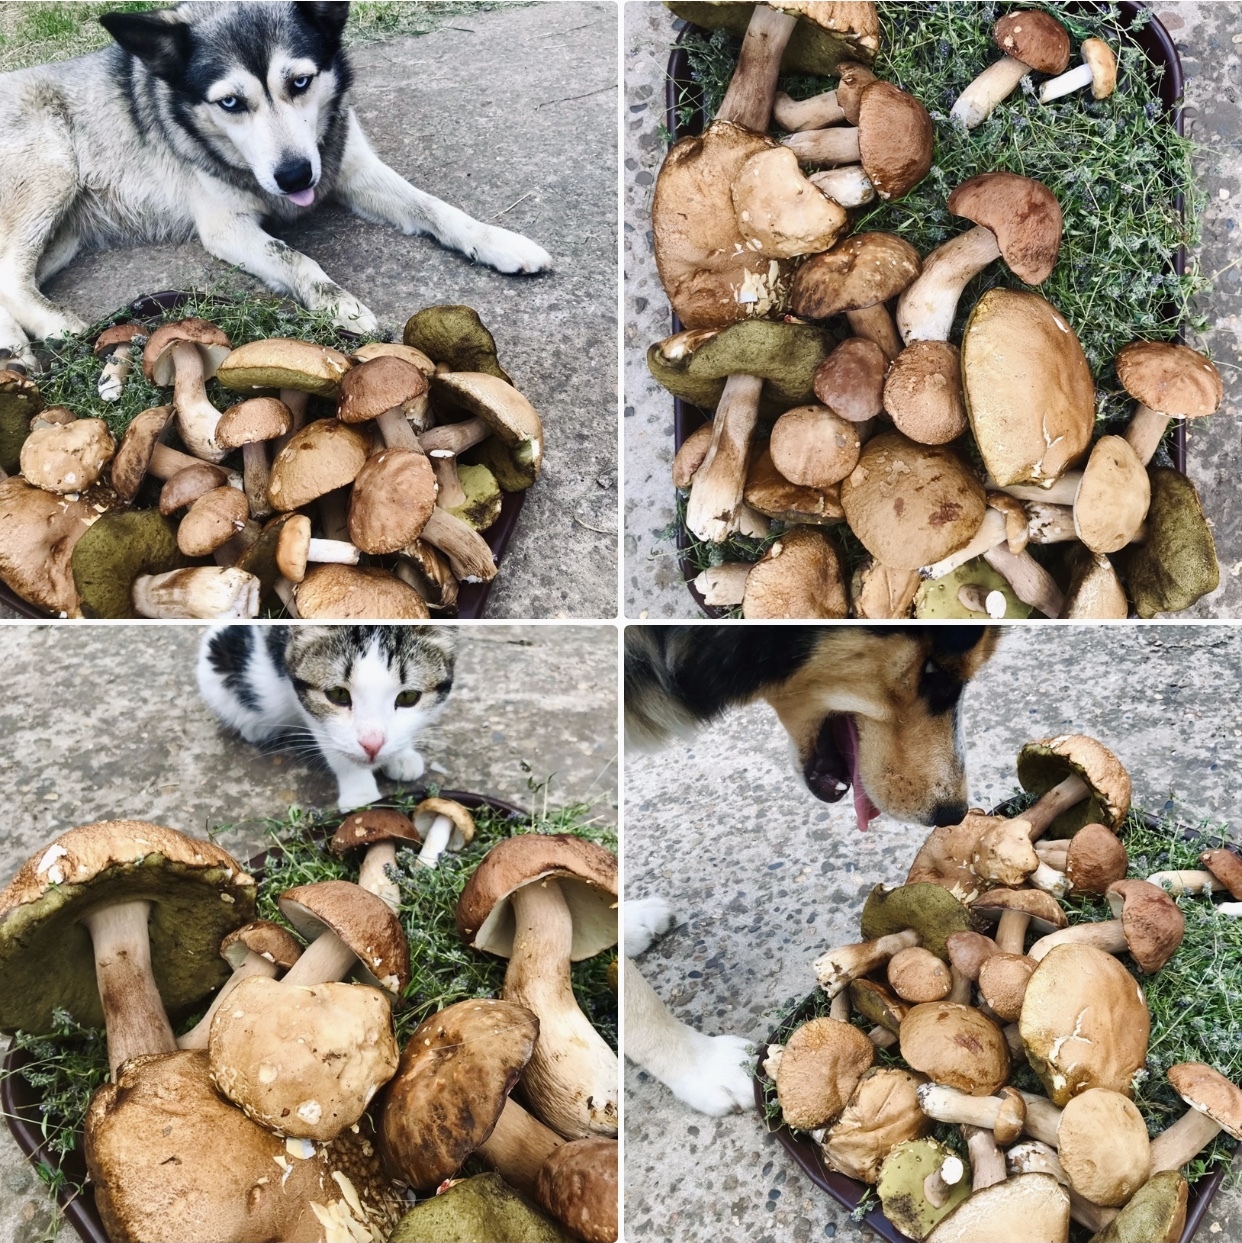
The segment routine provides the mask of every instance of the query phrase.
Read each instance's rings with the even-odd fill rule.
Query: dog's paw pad
[[[699,1112],[713,1116],[719,1116],[755,1107],[753,1079],[754,1056],[749,1052],[749,1043],[742,1037],[727,1035],[712,1037],[695,1032],[695,1055],[692,1067],[683,1075],[667,1084],[678,1098]]]
[[[636,957],[646,951],[655,939],[667,933],[676,923],[676,915],[673,907],[665,898],[654,896],[646,898],[626,900],[623,908],[625,953],[627,957]]]
[[[549,254],[539,245],[519,234],[499,228],[489,228],[473,249],[473,258],[505,274],[532,274],[547,270],[553,265]]]
[[[365,335],[377,333],[379,329],[378,319],[365,305],[348,293],[336,296],[326,307],[331,313],[336,324],[343,329]]]

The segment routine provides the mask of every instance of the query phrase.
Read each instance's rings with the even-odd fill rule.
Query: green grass
[[[414,865],[414,850],[399,851],[396,873],[401,895],[399,917],[410,946],[411,982],[397,1005],[394,1017],[399,1043],[403,1044],[419,1022],[438,1010],[466,998],[499,996],[506,961],[468,949],[457,934],[454,911],[463,886],[488,850],[503,838],[529,833],[574,833],[616,852],[616,831],[587,817],[586,806],[546,807],[546,786],[531,784],[532,798],[544,804],[536,814],[517,820],[484,808],[475,813],[476,838],[461,854],[445,853],[434,871]],[[42,1097],[41,1129],[49,1153],[56,1159],[80,1146],[81,1127],[92,1093],[107,1080],[107,1053],[104,1033],[79,1027],[68,1015],[60,1014],[56,1031],[49,1035],[16,1034],[12,1044],[33,1059],[19,1073]],[[280,893],[293,886],[334,879],[357,880],[357,862],[332,857],[323,844],[340,823],[340,817],[291,808],[285,820],[261,822],[269,851],[268,863],[258,889],[259,916],[286,924],[275,902]],[[615,1051],[617,1047],[617,997],[606,976],[617,952],[610,951],[572,967],[573,990],[584,1012]],[[36,1168],[53,1195],[67,1182],[60,1168],[44,1163]],[[383,804],[409,813],[423,794],[398,795]],[[196,1013],[177,1025],[178,1032],[190,1029],[201,1016]],[[239,825],[218,826],[213,837]],[[54,1218],[47,1240],[53,1239],[57,1223]]]

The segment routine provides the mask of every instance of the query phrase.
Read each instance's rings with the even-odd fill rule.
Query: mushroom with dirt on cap
[[[1206,356],[1181,344],[1161,342],[1135,342],[1122,347],[1115,360],[1118,379],[1129,395],[1139,403],[1124,434],[1142,464],[1147,465],[1154,455],[1172,418],[1194,419],[1214,413],[1223,401],[1223,383],[1217,368]]]
[[[396,848],[398,843],[417,844],[421,839],[413,822],[398,810],[386,808],[370,808],[350,813],[344,818],[329,842],[329,850],[338,857],[365,847],[365,852],[360,867],[358,885],[381,898],[392,911],[397,912],[400,902],[398,885],[388,875],[388,868],[396,866]]]
[[[902,1020],[899,1036],[901,1054],[906,1063],[932,1080],[975,1096],[990,1096],[1006,1083],[1010,1070],[1010,1058],[1007,1044],[998,1024],[973,1007],[945,1001],[916,1004]]]
[[[54,423],[34,428],[22,445],[20,453],[20,472],[30,485],[61,494],[81,494],[98,481],[105,467],[115,456],[116,444],[103,419],[74,419],[65,423]]]
[[[970,1180],[960,1176],[966,1171],[949,1170],[958,1175],[955,1182],[943,1177],[944,1193],[928,1192],[929,1187],[935,1187],[935,1178],[951,1160],[960,1164],[960,1159],[953,1150],[931,1138],[916,1138],[899,1143],[890,1150],[879,1169],[876,1190],[886,1217],[904,1234],[915,1240],[925,1239],[933,1227],[971,1194]]]
[[[174,386],[173,406],[181,439],[192,454],[207,461],[220,462],[228,453],[214,438],[220,414],[208,399],[204,382],[216,374],[230,352],[230,339],[220,328],[200,319],[188,319],[175,323],[166,324],[151,333],[143,352],[143,367],[146,378],[157,387]]]
[[[215,438],[220,447],[231,450],[241,447],[243,455],[244,488],[251,516],[257,518],[265,517],[273,511],[268,494],[269,467],[266,443],[288,435],[293,431],[293,417],[288,405],[274,398],[260,397],[237,403],[224,411],[216,428]]]
[[[971,130],[987,119],[996,106],[1009,96],[1023,78],[1032,72],[1061,75],[1068,65],[1070,52],[1069,36],[1064,26],[1048,14],[1034,10],[1015,10],[997,20],[993,35],[994,41],[1005,54],[974,79],[959,96],[950,111],[950,117]]]
[[[999,1240],[1022,1239],[1032,1243],[1064,1243],[1068,1237],[1070,1218],[1069,1194],[1052,1176],[1034,1173],[1008,1177],[975,1191],[926,1236],[926,1243],[995,1243]]]
[[[310,569],[302,582],[293,588],[294,615],[305,619],[362,620],[375,619],[398,620],[426,620],[430,615],[426,602],[416,589],[385,569],[337,564],[323,564]]]
[[[353,483],[368,459],[370,444],[362,433],[333,419],[321,419],[310,423],[295,432],[275,456],[269,473],[268,494],[273,507],[279,512],[298,510],[329,493]]]

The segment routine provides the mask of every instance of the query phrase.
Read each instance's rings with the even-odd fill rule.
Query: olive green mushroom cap
[[[1033,1173],[1013,1176],[973,1193],[926,1236],[926,1243],[995,1243],[1002,1239],[1022,1239],[1030,1243],[1064,1243],[1070,1227],[1070,1199],[1068,1191],[1049,1174]]]
[[[845,1109],[828,1130],[822,1143],[823,1157],[830,1168],[867,1183],[877,1183],[883,1161],[897,1144],[922,1137],[931,1129],[932,1121],[919,1107],[916,1088],[926,1081],[921,1075],[900,1068],[872,1068],[863,1075]]]
[[[1051,483],[1080,458],[1088,446],[1095,424],[1094,386],[1087,361],[1072,327],[1053,306],[1034,293],[995,288],[984,294],[972,311],[965,328],[961,352],[963,384],[967,412],[984,464],[999,486]]]
[[[336,397],[341,380],[353,365],[345,355],[331,348],[293,339],[273,338],[246,343],[232,352],[216,371],[216,378],[224,387],[237,391],[260,389],[289,389],[327,397]]]
[[[931,1138],[920,1138],[897,1144],[889,1153],[879,1171],[877,1190],[886,1217],[904,1234],[915,1240],[925,1239],[937,1223],[948,1215],[971,1194],[971,1182],[968,1174],[952,1186],[946,1202],[938,1207],[932,1205],[924,1192],[924,1181],[939,1169],[946,1159],[958,1153]]]
[[[494,337],[471,307],[459,305],[439,305],[426,308],[413,316],[406,323],[403,334],[404,344],[422,351],[435,363],[444,365],[452,372],[483,372],[512,385],[511,378],[499,363]]]
[[[1119,381],[1130,395],[1150,408],[1168,416],[1193,418],[1215,413],[1223,399],[1223,383],[1217,367],[1204,355],[1178,343],[1158,342],[1135,342],[1125,346],[1118,352],[1115,362]]]
[[[0,468],[10,475],[18,471],[21,446],[29,434],[31,420],[44,406],[38,385],[20,372],[4,369],[0,373]]]
[[[543,1213],[531,1205],[496,1174],[481,1174],[462,1181],[441,1194],[424,1200],[403,1217],[389,1238],[390,1243],[470,1243],[482,1239],[504,1240],[508,1243],[572,1243],[573,1237]]]
[[[170,1016],[182,1015],[222,983],[229,971],[219,956],[220,942],[228,932],[253,918],[256,888],[254,881],[229,854],[209,842],[189,838],[173,829],[141,821],[102,821],[71,829],[27,860],[0,895],[0,1031],[51,1032],[54,1009],[64,1009],[85,1026],[103,1027],[104,1016],[97,986],[92,942],[81,916],[105,903],[143,901],[150,903],[149,932],[153,978]]]
[[[812,1019],[797,1028],[785,1043],[775,1077],[777,1094],[786,1124],[801,1131],[824,1127],[844,1109],[861,1077],[874,1061],[875,1048],[863,1032],[849,1023],[826,1017]]]
[[[1145,541],[1127,549],[1122,563],[1131,600],[1139,617],[1147,620],[1163,612],[1180,612],[1217,588],[1221,577],[1212,532],[1206,521],[1196,486],[1178,471],[1164,467],[1148,467],[1151,492]]]
[[[826,252],[812,257],[799,268],[794,278],[790,299],[795,314],[816,320],[886,302],[900,293],[917,278],[921,270],[921,257],[912,245],[894,234],[871,232],[853,235]]]
[[[72,556],[72,572],[83,616],[94,618],[133,618],[139,616],[132,595],[133,582],[141,576],[162,574],[185,567],[190,561],[177,545],[176,525],[156,510],[132,510],[104,514],[77,540]]]
[[[1185,1178],[1177,1171],[1163,1171],[1154,1175],[1140,1188],[1112,1221],[1091,1238],[1090,1243],[1180,1243],[1185,1225],[1189,1187]]]
[[[947,962],[948,954],[945,939],[954,932],[972,930],[971,912],[951,893],[940,885],[929,882],[920,882],[887,889],[882,885],[875,886],[866,899],[861,918],[861,933],[864,939],[871,940],[906,929],[918,931],[922,946]]]
[[[1048,836],[1067,837],[1087,823],[1103,823],[1118,832],[1130,807],[1131,785],[1129,775],[1115,754],[1096,739],[1083,735],[1061,735],[1024,744],[1017,758],[1017,775],[1023,789],[1037,796],[1045,794],[1071,775],[1078,775],[1092,791],[1085,800],[1062,813],[1049,825]]]

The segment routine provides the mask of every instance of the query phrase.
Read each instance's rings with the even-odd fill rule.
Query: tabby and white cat
[[[456,647],[454,630],[441,626],[225,626],[212,627],[203,638],[196,672],[203,697],[224,724],[255,744],[290,738],[296,744],[314,744],[338,780],[340,811],[352,810],[379,798],[376,770],[399,782],[415,782],[424,772],[424,762],[415,745],[418,735],[439,716],[452,687]]]

